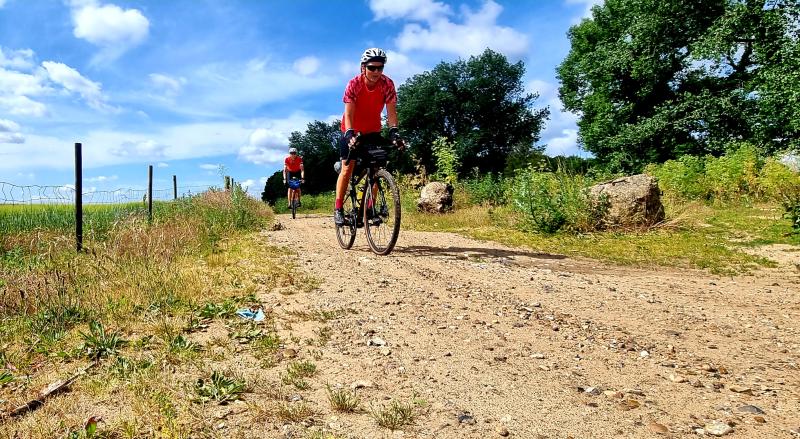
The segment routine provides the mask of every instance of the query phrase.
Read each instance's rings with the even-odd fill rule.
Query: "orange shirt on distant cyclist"
[[[303,165],[303,161],[302,157],[298,154],[293,154],[295,155],[290,155],[286,157],[284,162],[287,172],[301,172],[301,166]]]

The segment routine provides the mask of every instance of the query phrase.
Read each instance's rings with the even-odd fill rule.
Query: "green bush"
[[[490,173],[479,175],[476,169],[472,177],[464,181],[463,185],[466,190],[470,201],[474,204],[487,204],[493,206],[498,206],[507,204],[506,192],[507,193],[508,180],[499,175]]]
[[[437,171],[432,177],[436,180],[455,185],[458,177],[458,169],[460,165],[454,142],[449,141],[444,137],[439,137],[432,144],[433,153],[436,160]]]
[[[552,233],[562,230],[582,232],[598,229],[607,207],[606,203],[593,201],[589,195],[588,181],[584,176],[570,174],[560,170],[555,172],[541,172],[528,168],[517,175],[513,182],[511,190],[514,208],[523,215],[523,228],[545,233]]]
[[[666,197],[672,199],[681,199],[685,200],[702,199],[707,196],[707,190],[704,182],[705,178],[705,166],[703,158],[689,155],[685,155],[675,160],[669,160],[660,165],[650,164],[645,169],[645,173],[656,177],[660,188]]]
[[[790,191],[792,186],[800,185],[800,174],[793,171],[783,163],[773,158],[768,158],[760,172],[757,180],[760,194],[767,199],[781,202],[783,195]]]
[[[716,158],[707,155],[705,162],[705,177],[704,182],[713,200],[723,202],[737,201],[750,198],[758,195],[758,171],[761,164],[756,148],[749,144],[743,143],[739,147],[720,157]]]

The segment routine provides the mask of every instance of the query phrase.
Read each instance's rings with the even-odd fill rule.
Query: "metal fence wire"
[[[0,181],[0,204],[9,205],[51,204],[66,205],[75,204],[76,189],[71,185],[58,186],[20,185]],[[122,204],[147,201],[147,189],[121,188],[109,191],[99,191],[95,190],[83,191],[82,196],[83,204]],[[192,197],[211,188],[211,186],[178,186],[178,198]],[[174,188],[153,190],[153,201],[168,201],[174,198]]]

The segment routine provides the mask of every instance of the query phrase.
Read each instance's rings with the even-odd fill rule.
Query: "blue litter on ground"
[[[257,311],[255,311],[249,308],[244,308],[237,311],[236,314],[240,317],[258,322],[265,320],[265,315],[262,309],[259,308]]]

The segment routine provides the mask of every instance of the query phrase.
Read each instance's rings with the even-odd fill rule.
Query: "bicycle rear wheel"
[[[377,189],[365,188],[364,201],[364,220],[368,244],[374,253],[380,255],[388,255],[394,247],[399,235],[401,216],[401,207],[399,190],[391,174],[386,169],[380,169],[375,175],[373,182]],[[373,191],[375,191],[375,197],[372,201]]]
[[[337,240],[340,246],[344,249],[349,249],[353,246],[356,236],[356,217],[355,212],[357,212],[353,204],[353,196],[349,194],[345,198],[343,207],[345,224],[336,226],[336,230]]]

